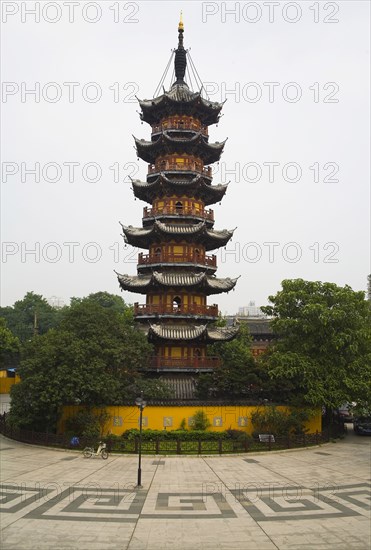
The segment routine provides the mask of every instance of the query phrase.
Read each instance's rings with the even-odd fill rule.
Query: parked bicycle
[[[83,451],[83,454],[84,458],[90,458],[93,456],[98,456],[100,455],[102,459],[107,459],[108,457],[108,452],[106,449],[106,443],[100,442],[97,451],[95,451],[93,447],[85,447]]]

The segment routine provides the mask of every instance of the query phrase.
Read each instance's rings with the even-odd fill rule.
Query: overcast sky
[[[280,287],[281,280],[289,278],[329,281],[364,291],[370,267],[369,115],[369,2],[187,2],[2,2],[2,71],[3,87],[2,120],[2,262],[1,305],[11,305],[29,290],[67,302],[71,296],[84,296],[100,290],[120,294],[115,272],[136,274],[136,252],[124,247],[119,223],[141,227],[143,202],[134,199],[128,175],[145,180],[147,164],[137,160],[132,135],[150,140],[150,127],[140,122],[135,96],[151,99],[177,40],[178,15],[183,8],[186,46],[190,53],[212,101],[227,99],[219,125],[210,127],[210,141],[228,140],[219,165],[214,166],[214,183],[231,182],[221,205],[214,205],[215,229],[238,227],[226,250],[218,251],[218,277],[242,275],[234,292],[208,299],[219,303],[222,312],[232,314],[251,300],[262,306]],[[126,302],[144,301],[144,296],[122,293]]]

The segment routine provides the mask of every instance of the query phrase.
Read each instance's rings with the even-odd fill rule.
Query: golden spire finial
[[[181,32],[179,31],[184,31],[184,26],[182,12],[181,10],[180,15],[180,19],[178,27],[178,31]]]

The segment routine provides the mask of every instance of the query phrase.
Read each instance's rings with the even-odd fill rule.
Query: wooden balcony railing
[[[143,217],[148,218],[161,215],[167,215],[192,216],[201,217],[207,220],[214,221],[214,211],[211,209],[198,209],[190,207],[178,207],[169,205],[165,205],[160,208],[154,208],[144,207],[143,212]]]
[[[134,316],[149,315],[172,315],[177,316],[188,315],[207,316],[218,317],[218,307],[216,304],[210,305],[196,305],[198,304],[182,305],[176,308],[172,305],[157,305],[151,304],[151,305],[135,303],[134,306]]]
[[[160,162],[155,164],[149,164],[148,170],[148,174],[151,175],[151,174],[163,171],[192,171],[201,173],[207,177],[212,177],[212,170],[210,166],[204,167],[200,164],[195,162],[186,163],[164,162]]]
[[[191,122],[177,122],[169,120],[157,125],[152,126],[152,134],[158,133],[167,130],[192,130],[197,132],[201,131],[203,135],[208,136],[208,126],[202,126],[193,121]]]
[[[165,253],[159,254],[147,254],[139,253],[138,258],[138,265],[145,265],[163,263],[191,263],[198,264],[210,267],[216,267],[216,255],[205,256],[198,254],[169,254]]]
[[[159,369],[164,368],[191,368],[196,370],[211,369],[216,368],[220,366],[220,358],[211,356],[209,357],[177,358],[173,358],[157,356],[153,356],[150,361],[150,367]]]

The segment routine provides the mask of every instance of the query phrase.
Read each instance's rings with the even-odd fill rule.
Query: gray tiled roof
[[[192,236],[198,239],[202,239],[207,251],[216,249],[227,244],[233,235],[235,229],[231,230],[220,230],[208,229],[204,221],[196,224],[165,224],[156,219],[152,226],[148,228],[137,228],[130,225],[126,226],[122,225],[123,232],[125,237],[125,241],[134,246],[138,246],[142,248],[148,249],[153,239],[160,235],[182,236],[180,237]]]
[[[190,324],[184,325],[158,324],[149,324],[149,333],[152,334],[161,339],[168,340],[196,340],[200,338],[210,343],[218,341],[228,341],[233,339],[237,335],[239,328],[235,327],[228,328],[226,327],[209,327],[206,325],[194,325]]]
[[[211,164],[218,161],[223,151],[226,140],[222,142],[209,143],[207,138],[200,132],[196,133],[191,137],[184,138],[172,137],[168,131],[163,131],[155,141],[139,139],[134,136],[137,155],[145,161],[151,163],[155,162],[161,152],[167,151],[192,154],[196,154],[203,159],[204,164]]]
[[[161,232],[173,235],[178,234],[182,235],[189,234],[193,234],[200,233],[205,226],[205,222],[201,222],[196,224],[166,224],[158,220],[156,220],[154,224]]]
[[[239,330],[239,327],[210,327],[207,331],[209,339],[215,341],[227,341],[233,339],[237,334]]]
[[[172,391],[173,395],[172,399],[194,399],[195,395],[196,384],[194,378],[190,377],[182,376],[162,376],[158,379],[167,385]]]
[[[209,276],[206,272],[197,273],[187,272],[166,272],[162,273],[155,271],[148,275],[137,275],[117,274],[120,285],[123,290],[146,293],[151,286],[182,287],[204,287],[208,292],[208,294],[216,294],[224,292],[228,292],[234,288],[237,282],[238,278],[233,279],[229,278],[217,278],[213,276]]]
[[[139,100],[139,104],[142,109],[150,109],[161,104],[166,102],[166,100],[177,102],[190,102],[188,103],[199,102],[206,108],[220,111],[222,107],[222,103],[214,102],[202,98],[199,92],[192,92],[186,84],[180,85],[172,86],[170,90],[155,98],[147,100]]]
[[[200,173],[195,177],[189,180],[185,179],[169,179],[162,173],[152,182],[144,182],[136,179],[132,181],[133,189],[135,196],[152,204],[152,195],[156,194],[165,186],[181,190],[186,187],[190,190],[194,188],[203,199],[206,205],[214,204],[223,198],[229,184],[224,184],[212,185],[206,182]]]
[[[206,329],[206,325],[184,325],[154,324],[150,326],[150,332],[162,339],[171,340],[194,340],[198,338],[203,335]]]

